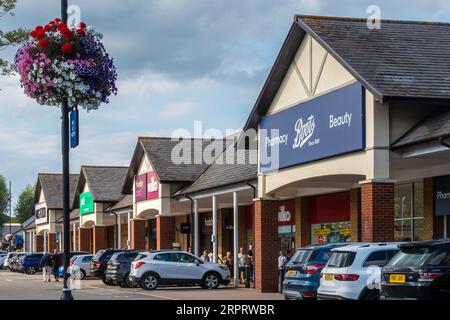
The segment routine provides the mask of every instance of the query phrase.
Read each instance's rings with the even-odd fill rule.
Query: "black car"
[[[131,262],[135,260],[138,255],[139,255],[140,251],[133,250],[127,251],[116,253],[113,255],[107,264],[107,268],[105,276],[107,281],[108,281],[114,285],[119,285],[122,287],[135,287],[134,283],[130,281],[129,277],[131,266]]]
[[[436,299],[450,299],[450,240],[440,240],[436,241],[416,242],[399,245],[400,252],[391,259],[382,272],[381,293],[382,298],[389,299],[399,299],[397,298],[425,300]]]
[[[113,255],[116,253],[125,251],[126,250],[118,249],[105,249],[97,252],[92,259],[90,264],[90,268],[91,276],[101,278],[104,283],[108,285],[112,285],[112,283],[106,279],[105,275],[107,267],[107,264]]]

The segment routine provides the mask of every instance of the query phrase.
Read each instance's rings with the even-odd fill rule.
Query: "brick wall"
[[[44,237],[41,235],[34,235],[34,252],[43,252],[44,250]]]
[[[278,229],[278,216],[279,206],[278,201],[258,200],[254,202],[255,208],[255,219],[254,223],[255,233],[255,241],[254,245],[255,251],[255,288],[261,292],[276,292],[278,289],[278,270],[277,259],[279,250]]]
[[[175,217],[167,217],[157,216],[157,230],[156,234],[157,240],[157,250],[166,249],[171,249],[173,243],[175,239]]]
[[[91,248],[90,243],[91,239],[90,238],[91,230],[88,228],[78,228],[78,234],[77,236],[78,246],[77,246],[79,251],[86,252],[91,252]]]
[[[146,220],[132,220],[130,221],[131,225],[131,248],[134,249],[141,250],[145,249],[145,226]]]
[[[94,226],[93,231],[93,249],[94,253],[98,252],[100,250],[108,248],[108,230],[106,226]]]
[[[361,185],[361,242],[375,242],[394,241],[394,183],[365,183]]]
[[[54,250],[57,249],[56,246],[56,233],[48,233],[47,248],[47,252],[53,253]]]

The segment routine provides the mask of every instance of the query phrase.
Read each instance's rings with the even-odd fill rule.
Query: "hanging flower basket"
[[[15,56],[15,66],[20,76],[20,80],[26,95],[34,99],[41,105],[60,106],[64,99],[68,100],[69,107],[79,106],[89,110],[97,110],[102,103],[108,103],[110,95],[117,94],[116,80],[117,82],[117,75],[113,60],[106,51],[101,41],[102,36],[91,28],[82,23],[75,27],[69,27],[58,18],[43,27],[39,26],[30,33],[30,40],[21,46]]]

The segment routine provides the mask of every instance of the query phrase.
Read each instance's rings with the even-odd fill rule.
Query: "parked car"
[[[136,258],[141,251],[133,250],[131,251],[127,251],[116,253],[112,256],[107,265],[107,268],[105,276],[108,281],[114,285],[119,285],[123,287],[131,287],[136,286],[129,278],[131,268],[131,264]]]
[[[186,252],[175,250],[165,250],[163,251],[152,251],[137,257],[131,264],[130,279],[141,286],[144,290],[154,290],[160,285],[200,285],[206,289],[216,289],[220,284],[227,285],[230,280],[230,273],[227,266],[203,261],[193,255]]]
[[[7,252],[1,252],[0,255],[0,267],[3,269],[4,262],[7,256]]]
[[[80,255],[84,255],[88,253],[87,252],[75,251],[71,251],[69,255],[70,260],[69,261],[69,269],[70,267],[70,261],[71,261],[73,257]],[[61,265],[58,270],[58,276],[61,278],[65,277],[64,276],[63,255],[61,252]]]
[[[27,274],[32,275],[41,270],[39,266],[44,253],[30,253],[25,255],[20,259],[18,263],[18,267],[17,267],[19,272],[24,272]]]
[[[381,268],[385,266],[392,257],[399,251],[398,247],[399,243],[374,243],[372,244],[355,244],[333,249],[329,259],[326,265],[322,270],[320,284],[318,291],[318,299],[341,300],[347,299],[354,300],[378,300],[380,296]]]
[[[10,266],[12,259],[19,253],[15,252],[10,252],[8,253],[7,254],[5,259],[2,267],[3,269],[7,269],[11,270],[11,264]]]
[[[437,299],[443,299],[450,300],[450,240],[442,240],[438,241],[416,242],[399,245],[400,252],[389,261],[382,273],[381,294],[383,298],[395,298],[424,300]]]
[[[313,245],[303,248],[298,249],[289,261],[285,266],[286,271],[283,286],[282,292],[286,300],[295,299],[295,300],[314,299],[317,297],[317,292],[320,282],[320,273],[325,266],[331,253],[331,249],[339,247],[347,244],[327,244],[323,245]]]
[[[112,283],[106,279],[105,274],[108,262],[113,255],[118,252],[122,252],[125,250],[119,249],[105,249],[97,252],[92,259],[90,265],[90,275],[94,277],[98,277],[101,278],[104,283],[108,285],[112,285]]]
[[[15,255],[15,256],[11,258],[10,263],[9,261],[10,270],[14,272],[18,272],[20,271],[19,267],[22,260],[25,256],[29,254],[30,253],[20,252]]]
[[[75,278],[82,280],[83,279],[90,275],[90,264],[93,257],[93,255],[91,254],[82,254],[80,255],[75,255],[71,258],[70,263],[69,271],[70,275],[75,276]]]

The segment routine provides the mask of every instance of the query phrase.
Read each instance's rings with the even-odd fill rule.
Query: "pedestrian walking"
[[[201,260],[205,262],[209,262],[210,260],[208,252],[209,251],[205,249],[200,257],[200,261]]]
[[[233,276],[234,274],[234,264],[233,257],[231,252],[227,252],[223,262],[223,264],[227,266],[230,272],[230,275]]]
[[[238,265],[239,269],[240,283],[243,284],[245,283],[245,277],[244,279],[245,273],[245,268],[247,257],[245,253],[244,254],[244,249],[245,248],[241,247],[238,254]]]
[[[45,253],[42,258],[41,258],[39,267],[42,269],[43,275],[43,281],[46,282],[51,282],[52,263],[52,259],[50,255],[51,254]]]
[[[250,280],[254,286],[254,253],[253,246],[251,243],[248,248],[247,254],[249,261],[249,267],[248,265],[249,271],[248,269],[249,275]]]
[[[59,269],[62,264],[62,258],[60,254],[58,253],[56,249],[54,249],[52,257],[52,266],[53,274],[55,278],[55,281],[58,282],[59,280]]]
[[[284,279],[285,271],[285,266],[288,261],[288,258],[285,256],[283,251],[280,251],[280,254],[278,258],[278,266],[279,286],[278,284],[279,293],[282,293],[282,288]]]

